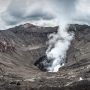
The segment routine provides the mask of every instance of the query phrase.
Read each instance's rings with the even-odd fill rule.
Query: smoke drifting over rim
[[[1,8],[3,9],[1,13],[0,11],[0,29],[4,29],[8,28],[24,23],[28,22],[39,25],[46,25],[48,26],[59,25],[59,29],[57,34],[53,34],[48,37],[53,37],[48,41],[49,46],[46,52],[47,58],[53,60],[52,66],[48,67],[47,66],[48,71],[53,72],[57,72],[60,67],[64,65],[64,60],[66,56],[66,53],[69,47],[70,43],[73,38],[74,35],[72,33],[68,33],[66,28],[68,24],[75,24],[73,23],[82,24],[90,24],[90,0],[8,0],[9,3],[10,4],[6,5],[5,9]]]

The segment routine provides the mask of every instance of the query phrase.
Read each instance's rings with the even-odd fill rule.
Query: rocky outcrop
[[[44,55],[47,48],[46,41],[47,43],[48,39],[47,37],[50,33],[57,32],[58,27],[43,27],[35,26],[31,24],[25,24],[23,25],[17,26],[17,27],[2,31],[0,31],[0,90],[51,90],[90,90],[90,27],[86,25],[70,25],[68,32],[74,32],[75,34],[75,36],[67,53],[66,64],[61,68],[60,68],[59,72],[56,73],[44,72],[38,69],[34,64],[38,65],[38,62],[36,62],[40,57],[46,59]]]

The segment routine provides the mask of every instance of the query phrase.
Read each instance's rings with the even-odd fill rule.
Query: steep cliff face
[[[74,32],[75,34],[75,36],[67,53],[66,63],[64,67],[60,68],[59,72],[55,73],[43,72],[36,67],[34,65],[35,61],[37,60],[44,55],[47,48],[46,41],[47,43],[48,39],[47,37],[50,33],[57,32],[58,27],[41,27],[35,26],[31,24],[25,24],[23,25],[17,26],[17,27],[2,31],[0,31],[0,90],[51,90],[90,90],[90,27],[86,25],[71,25],[68,31],[70,32]]]
[[[68,49],[67,58],[67,62],[69,63],[73,63],[77,61],[78,64],[78,62],[84,64],[85,64],[84,61],[88,62],[90,59],[90,27],[86,25],[71,25],[70,29],[68,30],[70,31],[74,31],[75,35],[75,37],[72,42],[69,51]],[[72,29],[74,26],[74,30]]]

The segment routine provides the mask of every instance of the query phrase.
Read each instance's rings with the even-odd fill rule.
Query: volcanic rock
[[[57,33],[57,31],[58,27],[44,27],[36,26],[28,23],[23,25],[17,26],[15,28],[11,28],[7,30],[0,31],[0,90],[90,90],[90,27],[86,25],[70,25],[68,32],[74,32],[75,34],[74,38],[71,43],[71,45],[67,53],[66,61],[65,66],[61,67],[59,71],[56,73],[44,72],[37,68],[39,62],[41,62],[46,59],[45,52],[47,48],[48,47],[46,43],[48,40],[48,35],[51,33]]]

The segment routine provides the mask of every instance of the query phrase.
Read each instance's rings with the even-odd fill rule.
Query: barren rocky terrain
[[[0,31],[0,90],[90,90],[90,26],[84,25],[70,25],[68,32],[74,32],[75,34],[75,36],[67,53],[67,56],[65,66],[64,66],[61,68],[60,68],[59,72],[55,73],[45,72],[38,69],[34,64],[38,59],[44,55],[47,48],[48,47],[46,43],[48,40],[48,35],[51,33],[57,33],[58,27],[45,27],[35,26],[31,24],[27,23],[27,24],[22,25],[6,30]]]

